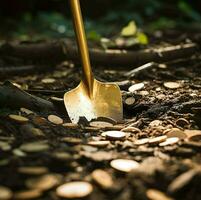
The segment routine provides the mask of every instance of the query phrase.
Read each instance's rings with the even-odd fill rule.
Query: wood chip
[[[181,84],[177,82],[165,82],[164,85],[166,88],[171,89],[177,89],[181,87]]]
[[[133,160],[123,159],[115,159],[117,160],[112,160],[110,163],[111,167],[119,171],[124,172],[131,172],[133,170],[137,169],[140,165],[139,163]]]
[[[166,133],[167,137],[169,138],[174,137],[178,137],[180,139],[185,139],[187,136],[183,131],[177,128],[172,128],[171,130]]]
[[[167,138],[168,137],[164,135],[162,136],[161,136],[149,139],[149,144],[151,145],[155,145],[165,141]]]
[[[29,121],[29,119],[25,117],[18,115],[10,114],[9,117],[10,119],[16,122],[21,123],[25,123]]]
[[[48,118],[48,120],[54,124],[58,125],[63,124],[63,119],[62,119],[59,117],[55,115],[49,115]]]
[[[143,84],[145,83],[139,83],[135,84],[129,87],[128,91],[131,92],[133,92],[143,89],[145,85]]]
[[[92,193],[93,189],[92,185],[90,183],[86,182],[69,182],[71,183],[67,183],[60,186],[56,189],[56,193],[59,197],[71,199],[76,198],[83,198],[87,196]]]
[[[22,167],[19,167],[18,170],[19,173],[29,175],[41,175],[47,173],[49,171],[48,168],[41,166],[26,166]]]
[[[167,140],[159,144],[159,146],[163,147],[164,146],[173,145],[179,142],[179,138],[177,137],[170,137],[172,138],[167,138]]]
[[[92,121],[92,123],[91,121],[89,125],[93,127],[103,128],[113,126],[113,124],[108,122],[102,121]]]
[[[26,186],[31,189],[36,189],[42,191],[46,191],[53,188],[58,185],[59,185],[59,184],[61,180],[61,176],[57,174],[49,174],[36,178],[32,178],[27,180],[26,182]]]
[[[114,184],[111,176],[110,175],[110,174],[105,171],[100,169],[97,169],[92,172],[92,177],[93,179],[101,188],[106,189],[111,188],[113,184]]]
[[[148,189],[146,193],[147,196],[149,200],[173,200],[173,199],[167,196],[162,192],[158,190],[154,189]]]
[[[108,131],[104,132],[104,133],[106,137],[107,138],[111,140],[120,140],[125,139],[126,135],[127,134],[121,131]]]
[[[38,190],[34,190],[36,189],[32,190],[26,190],[17,192],[14,194],[14,198],[12,199],[20,200],[24,200],[37,199],[41,197],[42,196],[42,192]]]
[[[13,195],[12,191],[8,188],[3,186],[0,186],[0,200],[6,200],[11,199]]]
[[[91,141],[87,143],[89,144],[88,145],[94,146],[97,147],[105,147],[109,145],[110,143],[110,141]]]

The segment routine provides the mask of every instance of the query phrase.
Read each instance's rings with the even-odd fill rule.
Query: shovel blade
[[[89,121],[90,121],[99,117],[106,117],[114,119],[117,121],[121,121],[123,118],[123,109],[121,93],[119,88],[118,85],[111,83],[103,83],[94,79],[93,88],[93,93],[89,96],[88,90],[86,85],[85,85],[83,81],[81,81],[79,85],[74,89],[64,94],[64,103],[67,111],[70,118],[73,123],[78,123],[80,117],[84,117]]]

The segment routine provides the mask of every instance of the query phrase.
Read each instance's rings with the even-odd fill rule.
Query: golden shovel
[[[122,99],[120,89],[118,85],[111,83],[103,83],[95,79],[92,72],[91,67],[89,56],[88,48],[86,38],[79,0],[70,0],[71,8],[73,16],[74,26],[75,31],[81,59],[83,75],[80,84],[74,89],[70,91],[65,93],[64,98],[64,103],[67,111],[70,118],[73,123],[78,123],[80,117],[85,117],[89,121],[90,121],[99,117],[105,117],[114,119],[117,121],[121,121],[123,117],[123,112]]]

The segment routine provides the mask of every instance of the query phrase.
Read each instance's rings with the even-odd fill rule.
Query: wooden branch
[[[48,111],[55,111],[56,109],[56,108],[52,102],[48,101],[38,97],[31,95],[30,94],[25,92],[12,84],[11,82],[7,81],[2,85],[0,85],[0,107],[3,108],[12,108],[17,109],[23,107],[32,110],[45,112]]]
[[[198,49],[198,45],[194,43],[187,43],[185,44],[173,46],[164,47],[152,49],[148,49],[137,51],[115,50],[109,50],[105,51],[98,49],[90,49],[90,53],[91,61],[93,65],[103,66],[108,66],[123,67],[121,66],[133,67],[133,65],[139,65],[144,64],[150,62],[163,62],[188,56],[189,57],[194,54],[195,54]],[[5,44],[0,47],[0,56],[11,56],[21,58],[25,60],[40,61],[45,61],[51,63],[57,63],[68,59],[74,61],[75,63],[79,63],[79,55],[76,47],[71,42],[67,41],[57,41],[55,42],[42,43],[30,44]]]

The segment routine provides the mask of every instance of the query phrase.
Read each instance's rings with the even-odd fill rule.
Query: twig
[[[164,47],[152,49],[148,49],[137,51],[113,50],[105,51],[98,49],[90,49],[90,53],[91,61],[93,65],[123,67],[121,66],[133,67],[133,65],[139,65],[144,64],[150,62],[163,62],[188,56],[189,57],[194,54],[195,54],[197,49],[199,48],[197,44],[193,43],[183,44],[179,45]],[[8,43],[1,46],[0,49],[0,56],[11,56],[21,58],[25,60],[40,61],[52,62],[56,63],[67,59],[72,60],[76,63],[80,62],[79,61],[79,55],[77,49],[74,45],[68,41],[59,41],[55,42],[44,43],[32,44],[20,44],[16,45]]]

